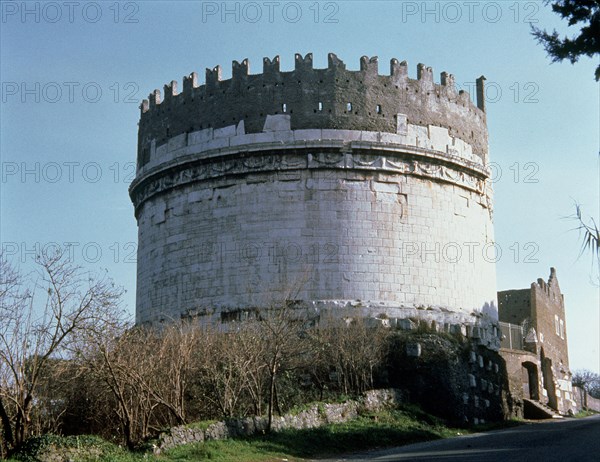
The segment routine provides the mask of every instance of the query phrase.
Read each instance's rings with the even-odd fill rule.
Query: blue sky
[[[585,213],[599,217],[599,87],[592,77],[598,60],[585,58],[573,66],[568,63],[551,64],[544,51],[530,36],[530,22],[571,33],[542,2],[525,1],[425,2],[420,1],[262,2],[62,2],[3,2],[0,28],[1,125],[0,242],[15,262],[27,269],[32,263],[34,251],[51,243],[70,243],[74,260],[89,269],[108,268],[110,275],[127,289],[126,301],[130,313],[134,313],[136,224],[127,192],[135,160],[140,101],[154,89],[196,70],[204,80],[204,69],[221,63],[225,79],[231,75],[231,61],[249,58],[251,73],[262,72],[262,57],[280,55],[282,71],[294,69],[294,53],[313,53],[316,68],[327,67],[327,52],[335,52],[351,69],[358,70],[361,55],[379,56],[381,74],[388,72],[391,57],[408,61],[410,77],[416,78],[416,66],[421,62],[433,67],[437,82],[443,70],[455,74],[458,87],[467,89],[481,75],[488,77],[487,112],[491,154],[495,176],[495,237],[503,253],[497,264],[497,289],[524,288],[541,277],[547,280],[551,266],[555,266],[566,303],[571,367],[600,371],[599,348],[600,327],[598,287],[589,282],[594,267],[588,254],[578,259],[579,243],[573,222],[562,218],[574,212],[574,200],[582,204]]]

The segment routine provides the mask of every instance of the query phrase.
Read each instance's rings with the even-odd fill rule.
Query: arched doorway
[[[538,368],[536,364],[530,361],[522,362],[522,373],[523,389],[524,397],[533,400],[539,401],[539,379]]]

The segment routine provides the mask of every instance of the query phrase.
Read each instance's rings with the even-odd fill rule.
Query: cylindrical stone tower
[[[194,317],[221,323],[245,318],[256,309],[291,298],[300,306],[337,312],[360,309],[365,316],[403,320],[419,318],[450,326],[474,324],[485,315],[496,318],[495,252],[492,222],[492,203],[488,167],[487,131],[483,97],[484,78],[477,79],[477,105],[465,91],[456,92],[453,76],[442,72],[440,85],[433,82],[432,69],[419,63],[417,80],[408,78],[406,63],[391,59],[390,75],[379,75],[377,58],[360,58],[360,71],[349,71],[335,55],[330,53],[328,69],[313,69],[312,54],[295,56],[295,70],[280,72],[279,58],[263,60],[263,74],[250,75],[248,61],[233,62],[232,79],[222,81],[220,66],[206,72],[206,84],[198,86],[196,73],[184,78],[181,94],[175,81],[165,87],[164,101],[157,89],[142,103],[139,127],[137,176],[129,189],[139,227],[137,283],[137,323]]]

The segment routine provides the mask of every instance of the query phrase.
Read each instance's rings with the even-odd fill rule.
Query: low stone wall
[[[341,423],[358,417],[360,411],[375,411],[385,408],[391,408],[404,401],[402,392],[397,389],[368,390],[359,400],[349,400],[343,403],[335,403],[331,404],[317,403],[307,409],[296,414],[288,414],[281,416],[273,417],[272,431],[280,431],[288,429],[305,429],[314,428],[333,423]],[[169,449],[180,445],[209,440],[217,440],[251,435],[265,432],[267,428],[268,417],[247,417],[247,418],[216,422],[209,425],[204,429],[191,426],[179,426],[171,428],[169,432],[159,435],[158,451]]]
[[[581,387],[573,386],[573,396],[577,405],[577,409],[581,410],[585,409],[597,412],[600,412],[600,399],[596,399],[591,396],[583,389]]]

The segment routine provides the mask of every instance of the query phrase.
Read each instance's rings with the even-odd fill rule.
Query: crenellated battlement
[[[538,278],[537,282],[533,282],[531,285],[532,289],[539,293],[541,295],[547,300],[560,300],[562,303],[562,296],[561,291],[559,286],[555,268],[552,267],[550,270],[550,275],[547,281],[542,278]]]
[[[221,65],[205,71],[205,83],[201,85],[195,72],[183,78],[183,90],[179,93],[177,81],[173,81],[163,87],[163,92],[155,90],[142,102],[139,128],[138,159],[142,165],[152,143],[159,147],[172,137],[210,128],[217,129],[244,122],[245,133],[261,133],[268,115],[286,114],[290,116],[291,129],[339,129],[399,133],[399,127],[406,123],[424,127],[433,126],[447,128],[450,135],[472,145],[474,154],[487,161],[487,131],[484,98],[484,77],[477,79],[476,105],[466,91],[456,91],[454,75],[441,72],[440,83],[434,81],[432,68],[422,64],[417,65],[417,79],[408,78],[408,63],[391,58],[389,75],[380,75],[378,57],[361,56],[359,71],[347,70],[345,63],[333,53],[329,53],[327,69],[314,69],[312,53],[304,55],[295,54],[294,71],[281,72],[279,56],[263,59],[263,73],[251,75],[249,60],[233,61],[231,78],[223,81]]]

